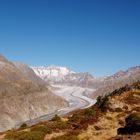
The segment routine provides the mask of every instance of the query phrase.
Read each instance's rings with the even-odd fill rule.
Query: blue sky
[[[0,53],[13,61],[20,61],[34,66],[41,65],[57,65],[70,67],[72,69],[79,72],[89,72],[95,76],[102,76],[112,74],[121,69],[127,69],[128,67],[140,65],[140,0],[0,0]]]

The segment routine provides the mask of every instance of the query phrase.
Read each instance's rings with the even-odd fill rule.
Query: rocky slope
[[[99,96],[99,95],[103,95],[108,94],[116,89],[117,89],[124,86],[128,84],[128,85],[138,81],[140,81],[140,66],[136,66],[138,67],[134,67],[127,69],[129,70],[124,71],[120,71],[111,76],[109,76],[105,78],[101,81],[96,81],[97,88],[95,92],[93,93],[91,97],[93,98]]]
[[[88,108],[75,111],[62,118],[56,115],[53,119],[47,122],[42,122],[33,126],[28,128],[27,126],[19,128],[21,129],[11,131],[1,135],[2,140],[12,139],[19,140],[24,139],[28,140],[32,139],[37,140],[95,140],[103,140],[101,139],[108,140],[139,140],[140,138],[140,101],[139,103],[140,97],[140,83],[138,82],[131,85],[123,87],[114,91],[106,96],[102,96],[98,97],[97,103],[94,105]]]
[[[14,64],[2,56],[0,56],[0,108],[0,131],[1,131],[9,129],[13,127],[20,122],[32,119],[51,112],[62,107],[67,104],[62,100],[62,99],[54,95],[50,90],[48,85],[38,77],[35,74],[28,66],[21,64]]]
[[[48,86],[49,88],[50,85],[39,77],[33,70],[34,69],[32,69],[26,64],[18,62],[14,62],[14,65],[25,75],[23,76],[27,76],[25,77],[30,80],[36,84],[42,86]]]
[[[89,125],[87,130],[80,134],[79,137],[82,140],[87,139],[91,140],[94,139],[99,140],[103,139],[108,140],[117,140],[115,139],[123,140],[127,140],[131,138],[133,140],[135,140],[140,139],[140,135],[139,134],[135,135],[132,136],[132,134],[140,133],[140,101],[139,103],[140,97],[140,83],[138,82],[139,83],[135,83],[129,86],[125,86],[121,88],[114,91],[107,96],[99,98],[98,97],[98,101],[96,104],[101,111],[103,112],[102,116],[100,116],[98,121],[94,124],[93,125]],[[122,130],[123,128],[123,131],[119,132],[121,127]]]

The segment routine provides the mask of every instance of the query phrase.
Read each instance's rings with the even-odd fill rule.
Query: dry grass
[[[4,140],[3,139],[5,136],[5,134],[1,134],[0,136],[0,140]]]
[[[61,136],[65,134],[67,132],[57,132],[59,133],[48,134],[46,135],[44,140],[51,140],[53,138]]]
[[[105,140],[111,137],[113,137],[117,135],[117,130],[120,126],[118,116],[117,118],[118,114],[119,113],[116,113],[108,112],[105,116],[101,117],[99,121],[94,125],[89,126],[87,130],[85,131],[83,131],[83,133],[79,135],[79,139],[84,140],[99,140],[103,139]],[[99,130],[95,128],[97,127],[101,128]]]
[[[122,126],[126,116],[127,116],[127,113],[125,113],[125,109],[124,109],[120,112],[114,111],[112,112],[108,111],[105,115],[101,116],[101,117],[98,122],[94,125],[90,125],[87,130],[82,132],[79,136],[79,139],[82,140],[106,140],[113,137],[117,136],[117,129],[121,127]],[[119,95],[112,97],[114,98],[110,98],[110,107],[114,108],[119,107],[120,107],[122,110],[123,106],[127,105],[130,112],[132,112],[132,109],[135,108],[138,110],[138,107],[140,107],[140,101],[139,103],[140,97],[140,91],[127,91],[122,94],[118,96]],[[137,140],[140,138],[140,136],[138,136],[134,138]],[[126,140],[127,140],[127,138],[123,139]],[[132,103],[133,101],[133,105]]]

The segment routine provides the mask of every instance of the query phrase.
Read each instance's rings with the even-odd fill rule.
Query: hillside
[[[118,89],[128,84],[129,85],[134,83],[135,82],[140,81],[140,66],[135,66],[137,67],[132,67],[125,71],[120,71],[110,76],[104,77],[101,81],[97,80],[96,80],[94,84],[96,85],[96,91],[89,97],[94,98],[95,98],[99,96],[100,95],[105,95],[112,92],[116,89]]]
[[[91,107],[73,112],[62,118],[56,115],[51,121],[46,122],[42,122],[38,124],[31,127],[27,127],[24,123],[19,130],[13,130],[1,135],[4,140],[8,139],[9,140],[25,140],[23,139],[29,140],[33,139],[34,140],[95,140],[93,139],[100,140],[127,140],[131,138],[131,140],[140,140],[140,101],[139,103],[140,97],[140,81],[129,86],[128,85],[114,91],[108,95],[103,97],[99,96],[96,104]]]
[[[1,102],[0,109],[0,131],[2,131],[13,128],[17,124],[40,116],[54,111],[66,105],[66,101],[65,103],[61,98],[54,95],[47,84],[38,77],[36,75],[28,66],[20,68],[18,65],[18,67],[14,64],[1,55],[0,57],[0,104]],[[24,71],[25,69],[26,67],[26,72]]]

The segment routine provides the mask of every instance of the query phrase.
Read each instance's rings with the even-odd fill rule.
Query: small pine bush
[[[58,121],[56,122],[61,121],[61,118],[57,115],[55,115],[52,119],[52,121]]]
[[[27,126],[26,122],[25,124],[24,122],[20,127],[21,129],[25,129]]]

